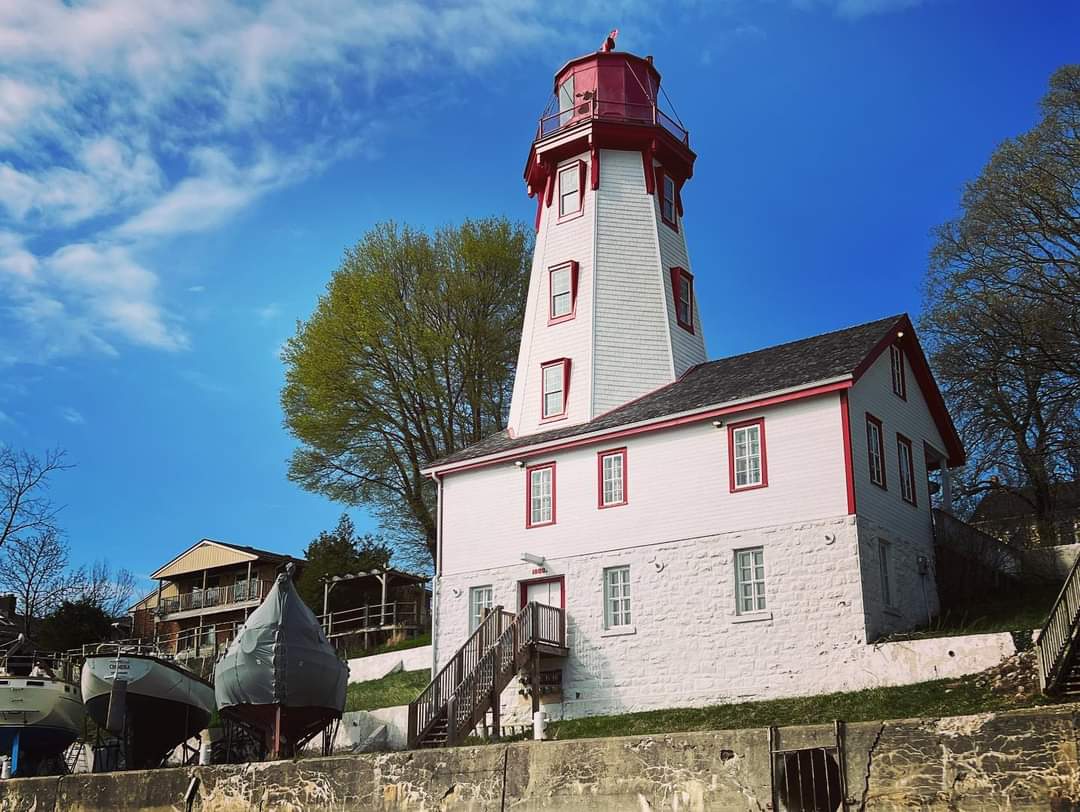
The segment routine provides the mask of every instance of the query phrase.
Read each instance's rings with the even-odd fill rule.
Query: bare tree
[[[69,548],[56,530],[50,528],[37,533],[10,537],[0,557],[0,589],[16,595],[24,616],[23,631],[29,634],[31,619],[49,613],[63,601],[71,596],[79,585],[69,570]]]
[[[13,539],[25,534],[43,534],[55,529],[54,523],[57,509],[46,494],[49,477],[54,473],[72,467],[65,462],[65,452],[61,449],[48,450],[43,457],[38,457],[27,452],[0,445],[0,550]]]
[[[74,599],[90,604],[100,609],[112,619],[125,615],[135,588],[135,579],[131,572],[122,568],[113,571],[106,560],[95,562],[88,567],[80,568],[73,577],[73,585]]]

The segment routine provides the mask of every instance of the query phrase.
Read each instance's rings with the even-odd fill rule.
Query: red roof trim
[[[847,485],[847,507],[849,515],[854,515],[856,511],[856,504],[854,478],[852,442],[851,437],[850,414],[848,393],[845,389],[839,393],[841,414],[846,487]]]

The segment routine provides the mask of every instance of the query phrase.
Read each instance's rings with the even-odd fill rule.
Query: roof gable
[[[253,552],[246,551],[227,544],[207,539],[202,539],[149,576],[153,579],[168,579],[187,573],[259,560],[260,556]]]

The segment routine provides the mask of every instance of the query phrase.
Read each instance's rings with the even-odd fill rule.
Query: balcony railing
[[[228,586],[197,589],[187,593],[162,599],[162,614],[167,615],[173,613],[249,604],[255,602],[260,602],[272,586],[270,582],[258,580],[250,580]]]
[[[537,134],[537,140],[554,134],[564,128],[569,128],[587,120],[612,121],[661,127],[669,132],[685,145],[689,146],[689,133],[683,126],[652,102],[636,103],[623,100],[610,101],[594,98],[582,100],[572,108],[546,114],[540,118]]]
[[[318,616],[324,631],[328,637],[387,628],[416,627],[421,625],[420,604],[416,601],[405,601],[361,606]]]

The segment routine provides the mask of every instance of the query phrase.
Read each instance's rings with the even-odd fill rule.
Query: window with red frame
[[[904,501],[912,505],[917,505],[915,486],[915,478],[914,459],[911,441],[897,432],[897,445],[899,472],[901,495]]]
[[[626,448],[598,452],[598,507],[603,509],[627,504],[626,474],[627,470],[627,455]]]
[[[575,315],[578,271],[578,265],[576,261],[571,261],[549,268],[549,323],[556,323],[572,319]]]
[[[882,488],[887,488],[885,468],[885,455],[882,424],[880,420],[867,412],[866,417],[866,425],[869,475],[871,482]]]
[[[693,277],[685,269],[674,266],[671,270],[671,276],[673,299],[675,310],[676,320],[679,326],[691,333],[694,333],[693,320]]]
[[[894,343],[890,348],[891,372],[892,389],[895,394],[906,400],[906,387],[905,368],[902,349]]]
[[[728,426],[730,490],[735,491],[766,487],[768,483],[764,423],[764,418],[732,424]]]
[[[526,528],[555,524],[556,519],[555,508],[555,462],[538,465],[526,468],[527,500]]]
[[[558,169],[559,198],[559,219],[576,216],[582,212],[585,187],[585,162],[579,160]]]
[[[565,416],[570,374],[570,359],[558,359],[541,365],[542,389],[542,419],[551,419]]]
[[[663,222],[674,230],[678,231],[677,214],[677,189],[674,179],[662,169],[658,169],[657,173],[658,177],[658,188],[661,218]]]

